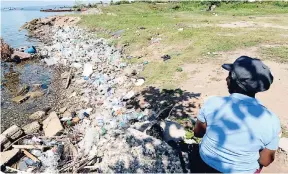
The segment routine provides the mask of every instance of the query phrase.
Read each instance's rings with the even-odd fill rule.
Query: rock
[[[1,39],[1,48],[0,46],[1,52],[1,60],[5,61],[9,61],[11,57],[12,53],[13,55],[13,50],[7,43],[6,44],[2,38]]]
[[[178,31],[183,31],[184,29],[183,28],[179,28]]]
[[[8,138],[4,135],[1,134],[0,136],[1,150],[2,151],[7,149],[5,148],[8,148],[11,144],[11,143]]]
[[[283,137],[281,138],[280,139],[279,144],[279,148],[284,151],[287,152],[288,152],[288,138]]]
[[[17,56],[22,60],[28,59],[32,57],[31,54],[23,52],[15,51],[14,52],[11,56],[11,57],[13,60],[15,56]]]
[[[39,121],[35,121],[22,127],[23,130],[26,135],[31,135],[29,134],[37,133],[41,127],[39,123],[37,122]]]
[[[43,111],[36,111],[36,112],[29,116],[29,119],[35,120],[43,118],[45,116],[45,112]]]
[[[67,118],[72,117],[72,113],[68,111],[65,111],[62,116],[63,117]]]
[[[30,87],[28,85],[24,85],[17,93],[17,96],[24,95],[28,93]]]
[[[4,165],[9,162],[19,153],[19,149],[13,149],[8,151],[2,152],[0,152],[0,162],[1,166]]]
[[[29,92],[25,95],[28,96],[31,98],[36,98],[40,97],[44,95],[44,92],[40,91],[35,91],[33,92]]]
[[[133,76],[137,74],[137,71],[134,69],[130,68],[126,68],[124,71],[125,75],[129,77],[129,76]]]
[[[143,79],[137,79],[135,83],[135,86],[142,86],[144,84],[145,80]]]
[[[64,107],[60,109],[59,110],[59,111],[62,115],[67,109],[67,107]]]
[[[160,124],[160,125],[164,131],[164,140],[167,142],[171,140],[173,140],[177,142],[177,141],[182,140],[184,139],[186,131],[185,133],[185,131],[184,127],[179,124],[175,122],[169,121],[162,121]]]
[[[63,126],[62,126],[60,121],[56,113],[57,112],[51,112],[47,119],[46,118],[43,122],[43,128],[45,135],[45,136],[50,137],[57,135],[59,132],[63,130]]]
[[[171,57],[170,55],[169,55],[163,55],[161,58],[164,60],[162,61],[166,61],[172,58]]]
[[[29,99],[29,96],[24,95],[26,96],[18,96],[11,99],[12,101],[18,103],[18,104],[22,103],[28,99]]]
[[[3,135],[10,139],[15,140],[19,138],[23,133],[23,132],[20,127],[16,126],[18,125],[14,125],[10,127],[1,134]]]

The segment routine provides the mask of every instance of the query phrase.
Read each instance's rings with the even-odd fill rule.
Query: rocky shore
[[[145,64],[129,65],[124,61],[121,49],[117,49],[102,38],[96,38],[90,32],[73,25],[77,18],[69,17],[51,17],[43,19],[38,19],[26,24],[24,28],[28,29],[34,36],[43,41],[38,50],[45,64],[53,68],[60,67],[63,71],[59,76],[60,86],[57,90],[60,96],[57,106],[49,111],[40,110],[28,117],[35,121],[28,125],[21,128],[13,126],[1,134],[1,146],[5,147],[6,151],[1,153],[10,153],[14,157],[19,155],[17,148],[23,151],[25,157],[15,162],[11,162],[12,158],[6,159],[2,165],[6,165],[6,170],[13,170],[56,173],[61,172],[121,172],[178,173],[186,172],[188,165],[187,153],[182,155],[180,160],[178,151],[169,146],[161,129],[167,128],[174,123],[163,120],[163,114],[165,110],[156,110],[148,103],[143,100],[137,89],[146,81],[137,75],[143,70]],[[174,137],[182,139],[185,135],[185,130],[178,125],[177,129],[183,129],[181,134]],[[165,116],[168,117],[172,108]],[[13,143],[11,151],[11,145],[12,141],[18,141]],[[165,126],[160,128],[160,123]],[[29,145],[33,145],[31,149]]]

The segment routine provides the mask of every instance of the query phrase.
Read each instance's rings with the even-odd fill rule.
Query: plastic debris
[[[36,48],[33,46],[30,47],[23,52],[27,53],[36,53]]]
[[[135,83],[136,86],[142,86],[144,84],[145,80],[143,79],[137,79]]]
[[[93,72],[93,69],[92,64],[88,63],[84,64],[84,70],[82,75],[85,77],[89,77]]]

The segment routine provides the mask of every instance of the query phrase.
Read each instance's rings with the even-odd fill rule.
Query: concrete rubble
[[[136,76],[146,65],[130,65],[122,61],[121,50],[109,45],[107,40],[101,38],[95,39],[86,31],[75,26],[55,25],[57,17],[34,20],[25,27],[34,31],[34,35],[46,41],[37,51],[42,55],[46,55],[44,61],[49,66],[61,66],[70,69],[70,73],[65,72],[61,75],[63,82],[63,99],[57,112],[51,111],[47,118],[45,111],[37,111],[28,118],[36,121],[20,129],[15,126],[2,134],[0,139],[11,138],[15,140],[14,134],[24,133],[27,137],[18,142],[19,145],[40,145],[45,146],[45,151],[37,151],[37,148],[25,152],[26,157],[21,159],[21,171],[46,172],[52,173],[63,172],[102,172],[106,173],[139,172],[160,173],[164,172],[171,173],[182,173],[183,171],[177,152],[165,142],[146,134],[144,129],[136,129],[133,123],[149,123],[156,113],[149,108],[149,104],[141,101],[141,108],[137,109],[129,106],[129,102],[139,94],[133,88],[144,84],[145,80]],[[69,83],[65,88],[68,77]],[[41,166],[37,161],[41,161]]]
[[[1,37],[0,39],[1,45],[0,49],[1,55],[1,62],[2,60],[6,61],[12,58],[11,57],[11,56],[13,53],[14,52],[12,48],[6,43],[4,41]]]

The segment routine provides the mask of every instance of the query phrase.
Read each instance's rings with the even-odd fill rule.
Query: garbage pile
[[[138,94],[134,87],[143,85],[146,81],[138,76],[139,72],[144,68],[144,64],[130,66],[121,59],[121,51],[112,46],[104,39],[95,39],[86,31],[76,27],[66,26],[52,26],[51,33],[47,33],[53,41],[39,48],[39,52],[48,66],[67,66],[69,70],[60,75],[63,80],[63,97],[58,110],[44,111],[38,111],[29,117],[34,122],[21,128],[15,125],[1,134],[1,157],[5,157],[1,162],[1,171],[15,171],[44,172],[54,173],[61,172],[118,172],[137,172],[162,173],[183,172],[178,155],[167,143],[145,133],[153,124],[157,114],[151,110],[149,104],[141,101],[141,107],[136,109],[131,102]],[[145,123],[146,129],[142,128]]]

